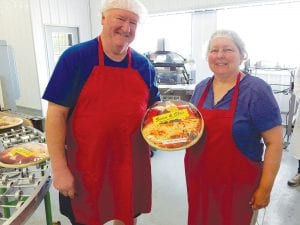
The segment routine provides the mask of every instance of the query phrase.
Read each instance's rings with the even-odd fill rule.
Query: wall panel
[[[20,85],[20,92],[21,96],[16,105],[38,110],[42,110],[41,97],[49,78],[49,73],[47,59],[45,40],[44,25],[79,27],[80,41],[84,41],[91,38],[90,5],[88,0],[0,0],[0,39],[6,40],[15,50],[17,68]]]
[[[70,27],[78,27],[79,33],[79,38],[81,42],[88,40],[92,38],[91,32],[90,11],[90,7],[89,0],[30,0],[31,4],[29,5],[31,6],[32,26],[34,30],[34,42],[35,48],[36,58],[39,62],[37,66],[40,91],[40,95],[41,97],[50,77],[48,65],[47,55],[46,51],[47,47],[45,43],[45,25],[61,26]],[[42,100],[42,107],[44,114],[46,110],[46,102]]]
[[[30,12],[29,4],[28,0],[11,0],[7,1],[3,0],[0,0],[0,39],[6,40],[8,45],[12,46],[14,52],[16,64],[20,90],[20,97],[15,104],[31,108],[41,108],[41,102],[39,96],[39,85],[37,79],[37,75],[35,57],[34,46],[32,32]]]

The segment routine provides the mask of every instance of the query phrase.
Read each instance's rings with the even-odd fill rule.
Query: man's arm
[[[52,172],[53,182],[54,187],[60,192],[64,195],[73,198],[75,193],[74,182],[74,178],[69,169],[67,163],[65,152],[66,123],[69,110],[69,108],[49,102],[48,107],[45,130],[46,134],[46,140],[50,156]]]

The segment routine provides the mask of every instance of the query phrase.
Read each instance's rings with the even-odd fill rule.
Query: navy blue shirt
[[[235,115],[232,133],[235,142],[240,151],[248,158],[255,161],[261,161],[264,149],[264,145],[262,141],[261,133],[281,124],[282,120],[279,107],[270,86],[262,79],[247,74],[240,82],[238,100]],[[204,103],[203,107],[209,109],[229,109],[234,88],[228,91],[222,99],[214,106],[214,97],[212,87],[209,90],[208,95]],[[201,96],[210,78],[207,78],[198,84],[191,99],[192,103],[197,106]]]
[[[91,73],[93,68],[99,64],[98,53],[98,41],[97,38],[72,46],[65,51],[60,58],[56,66],[42,98],[44,99],[62,106],[70,107],[72,110],[76,103],[83,86]],[[131,49],[132,69],[137,70],[147,86],[149,90],[150,97],[148,105],[160,100],[160,96],[155,78],[155,71],[152,65],[147,58]],[[128,67],[128,56],[122,62],[115,62],[105,55],[104,58],[104,62],[106,66],[126,68]]]

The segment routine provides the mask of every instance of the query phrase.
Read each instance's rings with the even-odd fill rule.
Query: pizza
[[[164,102],[158,102],[148,109],[146,113],[142,122],[142,126],[141,131],[144,138],[150,146],[160,150],[164,150],[168,151],[179,150],[185,149],[195,144],[200,138],[203,132],[204,124],[202,117],[200,113],[195,106],[188,102],[182,101],[166,101]]]
[[[42,143],[29,142],[29,143],[22,144],[11,147],[0,152],[0,166],[5,167],[20,167],[24,166],[33,165],[46,160],[50,158],[48,153],[46,144]]]
[[[1,118],[0,116],[0,129],[5,129],[20,125],[24,122],[23,121],[21,118],[15,117],[6,116],[2,116]]]

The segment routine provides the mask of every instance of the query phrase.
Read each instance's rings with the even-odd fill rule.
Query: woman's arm
[[[283,145],[282,130],[282,126],[277,126],[273,128],[262,133],[263,140],[266,146],[264,159],[264,163],[262,175],[259,185],[252,197],[250,203],[253,209],[255,210],[266,207],[269,203],[270,199],[270,194],[277,174],[279,169],[282,156]]]

